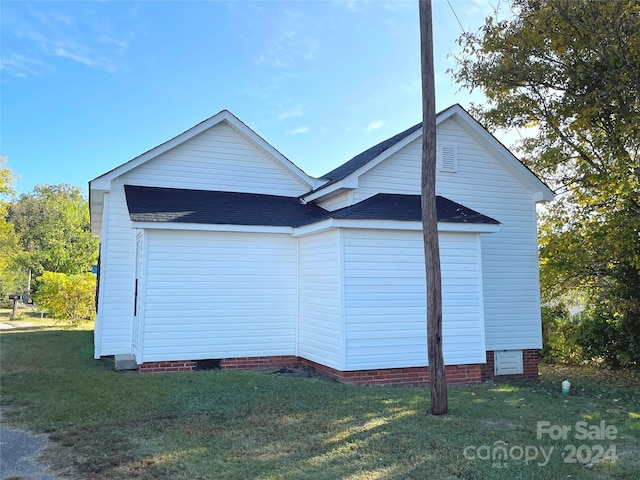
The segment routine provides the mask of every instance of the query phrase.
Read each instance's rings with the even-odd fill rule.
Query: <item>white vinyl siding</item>
[[[302,183],[280,167],[272,158],[227,124],[221,123],[198,135],[183,144],[132,170],[112,181],[108,204],[105,204],[102,240],[103,249],[100,284],[100,303],[96,330],[95,357],[115,354],[132,353],[132,336],[135,251],[135,232],[129,217],[123,185],[128,184],[175,188],[232,191],[296,196],[308,191]]]
[[[126,183],[149,186],[190,189],[230,191],[290,196],[297,196],[309,191],[307,187],[292,174],[286,171],[272,158],[227,124],[223,122],[203,132],[191,139],[125,174]]]
[[[341,233],[337,230],[299,238],[300,259],[299,268],[299,327],[298,338],[300,356],[324,365],[342,370],[344,366],[344,357],[342,325],[342,283],[340,275],[339,238]]]
[[[421,232],[394,230],[341,229],[295,238],[285,234],[152,230],[145,231],[143,267],[144,309],[139,337],[137,361],[185,360],[274,355],[297,355],[340,370],[352,370],[426,365],[425,281]],[[451,117],[438,125],[438,143],[456,146],[457,172],[437,171],[437,193],[501,221],[499,232],[487,234],[440,233],[443,285],[444,352],[446,364],[484,363],[484,350],[518,350],[541,347],[540,311],[535,208],[531,192],[503,165],[484,141]],[[117,178],[106,196],[101,243],[100,307],[96,324],[96,356],[132,353],[135,249],[136,232],[129,220],[123,184],[246,192],[296,196],[309,191],[303,182],[278,164],[266,151],[223,122]],[[340,192],[320,204],[331,211],[380,193],[420,194],[421,139],[416,139],[359,178],[357,189]]]
[[[337,195],[330,197],[326,199],[322,199],[318,204],[323,208],[330,211],[334,211],[351,205],[352,201],[351,192],[344,192]]]
[[[296,240],[286,235],[266,234],[149,230],[146,248],[146,286],[142,362],[256,356],[296,355],[297,292],[296,272],[297,268]]]
[[[426,329],[426,285],[422,234],[417,232],[361,230],[344,230],[344,259],[347,363],[346,370],[422,366],[427,364]],[[441,247],[443,290],[443,346],[445,362],[449,364],[481,363],[485,361],[479,243],[477,234],[455,234],[443,233],[439,235]]]
[[[539,272],[537,249],[537,235],[535,203],[530,192],[462,127],[456,121],[450,120],[438,125],[438,138],[450,143],[457,142],[459,169],[457,174],[440,174],[437,179],[438,193],[501,222],[499,232],[482,236],[482,249],[485,319],[487,350],[535,349],[542,347],[540,309]]]
[[[483,141],[475,137],[452,118],[437,125],[437,138],[440,143],[457,146],[457,172],[437,171],[436,193],[502,222],[499,232],[481,235],[482,250],[486,340],[488,350],[524,349],[541,348],[541,332],[536,217],[535,204],[531,193],[484,145]],[[421,162],[421,138],[418,138],[360,177],[359,186],[353,193],[354,202],[358,202],[378,193],[420,194]]]
[[[105,204],[103,235],[101,239],[102,244],[100,282],[100,298],[96,331],[96,357],[119,354],[130,354],[132,346],[132,328],[134,285],[135,245],[136,234],[130,222],[123,189],[121,184],[116,186],[108,196],[108,200]]]

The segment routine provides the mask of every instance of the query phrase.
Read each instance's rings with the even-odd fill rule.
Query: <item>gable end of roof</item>
[[[534,198],[536,202],[553,200],[554,192],[541,180],[506,147],[494,136],[489,132],[459,104],[454,104],[436,114],[436,123],[439,124],[451,117],[456,116],[493,148],[494,152],[504,158],[520,176],[522,181],[534,191]],[[392,137],[383,141],[359,154],[333,170],[322,176],[327,182],[301,197],[315,199],[323,195],[322,191],[341,181],[346,181],[347,177],[358,175],[383,160],[394,151],[393,147],[422,129],[422,123],[419,123]]]

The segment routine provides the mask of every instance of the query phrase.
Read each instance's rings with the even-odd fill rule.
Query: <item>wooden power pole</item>
[[[423,124],[421,199],[427,291],[427,341],[431,399],[431,414],[436,415],[446,414],[448,409],[446,381],[442,348],[442,308],[441,275],[438,236],[435,186],[436,180],[436,123],[432,20],[432,11],[431,0],[419,0],[420,39],[421,43],[421,61]]]

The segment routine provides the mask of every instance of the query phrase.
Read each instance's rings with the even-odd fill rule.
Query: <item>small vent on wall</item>
[[[494,361],[495,375],[508,375],[523,374],[523,354],[522,350],[505,350],[503,351],[495,351],[494,356]]]
[[[457,172],[458,168],[458,150],[456,145],[448,144],[442,144],[438,146],[437,155],[437,160],[438,166],[440,171],[449,172]]]
[[[193,363],[195,363],[195,370],[199,371],[216,370],[221,369],[221,359],[204,359],[202,360],[197,360]]]

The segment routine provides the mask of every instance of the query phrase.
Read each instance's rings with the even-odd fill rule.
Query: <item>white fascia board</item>
[[[454,232],[481,233],[494,233],[500,231],[500,224],[467,223],[458,223],[438,222],[438,232]]]
[[[306,203],[313,201],[319,198],[325,197],[337,191],[344,190],[353,190],[359,187],[359,182],[358,177],[353,177],[349,176],[344,179],[333,184],[327,187],[327,189],[322,189],[307,195],[304,195],[301,197],[305,204]]]
[[[555,194],[550,189],[546,189],[546,191],[543,190],[534,192],[532,196],[534,202],[537,203],[549,202],[553,200],[555,198]]]
[[[274,233],[281,234],[290,234],[294,231],[292,227],[284,226],[239,225],[221,224],[208,224],[186,223],[149,222],[148,222],[133,222],[131,227],[141,229],[177,230],[200,231],[223,232]]]
[[[312,234],[318,233],[336,228],[335,219],[329,218],[312,224],[294,228],[292,235],[294,237],[301,237]]]
[[[422,231],[422,222],[395,221],[393,220],[364,220],[336,219],[330,218],[313,224],[300,227],[294,228],[292,237],[301,237],[326,231],[337,228],[367,229],[388,230]],[[489,224],[475,224],[438,222],[438,232],[480,233],[491,233],[499,231],[499,225]]]
[[[104,212],[105,196],[108,192],[101,190],[90,190],[89,200],[90,212],[90,230],[93,236],[98,237],[101,235],[102,219]]]

